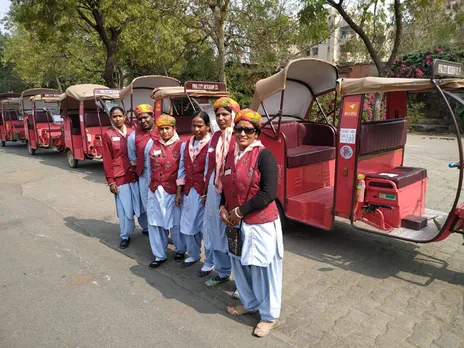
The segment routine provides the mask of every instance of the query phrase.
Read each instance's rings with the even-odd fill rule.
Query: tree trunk
[[[105,83],[106,86],[112,88],[116,88],[116,84],[114,80],[114,75],[116,59],[116,42],[112,42],[106,47],[107,51],[107,54],[105,63],[104,72],[103,76]]]
[[[218,57],[220,66],[219,67],[219,81],[226,83],[225,67],[226,61],[225,47],[224,38],[225,38],[224,33],[224,28],[220,28],[222,29],[222,33],[218,33],[219,38],[218,43]]]
[[[374,99],[374,107],[372,121],[376,121],[381,119],[382,103],[383,97],[383,93],[376,93]]]

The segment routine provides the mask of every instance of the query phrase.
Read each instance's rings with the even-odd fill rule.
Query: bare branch
[[[401,43],[401,38],[403,26],[402,25],[402,18],[401,5],[400,0],[395,0],[394,4],[394,8],[396,27],[395,39],[391,54],[386,66],[385,69],[386,70],[390,69],[391,66],[398,53],[399,48]]]

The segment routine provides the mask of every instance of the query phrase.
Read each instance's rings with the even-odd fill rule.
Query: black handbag
[[[226,226],[225,231],[226,237],[227,237],[229,253],[231,253],[237,256],[241,256],[242,254],[243,242],[242,237],[242,233],[241,229],[243,221],[242,217],[239,227],[234,227]],[[257,160],[253,170],[253,171],[249,186],[246,197],[246,201],[250,192],[258,162]]]

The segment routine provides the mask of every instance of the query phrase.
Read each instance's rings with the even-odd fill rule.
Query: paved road
[[[461,236],[455,235],[440,243],[421,245],[401,242],[359,232],[339,223],[333,232],[323,232],[296,225],[285,235],[284,287],[282,325],[264,340],[253,338],[250,333],[258,318],[231,319],[224,310],[225,305],[235,301],[229,296],[234,282],[223,285],[220,289],[207,289],[192,270],[184,270],[172,261],[157,271],[148,270],[147,265],[151,261],[148,239],[137,230],[131,247],[122,253],[118,248],[118,230],[113,200],[104,183],[102,165],[94,162],[84,163],[74,171],[70,169],[63,154],[45,151],[32,158],[22,144],[0,149],[0,264],[0,348],[25,347],[233,347],[422,347],[441,348],[464,347],[464,248]],[[432,209],[445,210],[451,205],[457,180],[457,172],[447,168],[447,164],[455,160],[456,146],[452,141],[410,136],[407,147],[406,165],[428,167],[430,176],[427,202]]]

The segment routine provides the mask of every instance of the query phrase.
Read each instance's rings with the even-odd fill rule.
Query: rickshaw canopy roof
[[[94,89],[110,89],[107,87],[102,85],[92,84],[80,84],[71,86],[66,89],[65,93],[61,94],[60,100],[64,100],[65,98],[70,97],[76,100],[82,101],[94,99]],[[107,95],[99,95],[99,98],[104,99],[114,99],[115,95],[110,93]]]
[[[19,93],[1,93],[0,96],[0,101],[5,100],[11,98],[17,98],[21,96],[21,94]]]
[[[433,85],[430,79],[404,78],[369,77],[363,78],[342,78],[337,81],[337,90],[342,96],[363,94],[379,92],[394,92],[399,91],[422,92],[433,90]],[[464,88],[464,79],[443,79],[441,80],[436,80],[437,83],[442,89],[449,90]]]
[[[178,86],[180,87],[164,87],[156,88],[153,92],[151,96],[152,100],[156,100],[168,98],[174,98],[183,97],[187,94],[192,97],[218,97],[229,96],[229,93],[224,91],[195,90],[190,90],[192,89],[185,90],[184,87]]]
[[[35,88],[33,89],[29,89],[22,92],[21,97],[24,98],[42,94],[58,94],[59,92],[59,91],[55,89],[45,88]]]
[[[42,101],[47,102],[58,102],[60,101],[60,97],[58,96],[44,96],[41,94],[40,94],[30,97],[30,102]]]
[[[159,87],[180,86],[180,81],[176,79],[167,76],[157,75],[148,75],[146,76],[141,76],[136,78],[126,87],[121,90],[119,94],[119,98],[123,99],[128,96],[132,93],[134,89],[148,89],[153,90]]]
[[[19,97],[17,98],[11,98],[5,99],[0,102],[3,104],[16,104],[20,105],[22,101],[23,100]]]
[[[286,91],[284,98],[283,110],[283,114],[293,116],[304,117],[314,98],[329,92],[335,90],[338,76],[338,70],[335,65],[322,60],[310,58],[301,58],[289,62],[283,70],[267,78],[260,80],[256,83],[251,109],[256,110],[261,113],[264,111],[260,104],[265,101],[265,107],[269,114],[273,115],[277,114],[280,109],[281,99],[281,92]]]

